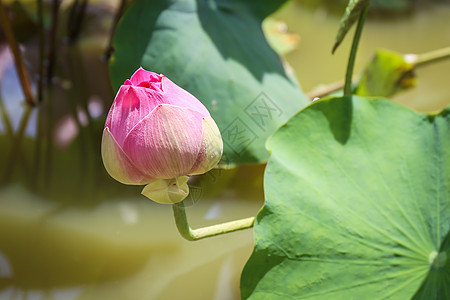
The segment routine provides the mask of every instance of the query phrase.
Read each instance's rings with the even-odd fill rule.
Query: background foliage
[[[110,62],[110,73],[113,84],[116,89],[140,66],[155,72],[162,73],[197,97],[208,109],[220,128],[224,142],[224,153],[223,164],[257,163],[266,161],[269,155],[264,146],[267,137],[296,112],[307,104],[308,100],[301,90],[291,72],[286,72],[281,59],[269,45],[266,40],[261,27],[262,20],[286,1],[208,1],[202,0],[174,1],[160,0],[151,2],[142,0],[136,2],[126,13],[117,30],[114,41],[115,52]]]

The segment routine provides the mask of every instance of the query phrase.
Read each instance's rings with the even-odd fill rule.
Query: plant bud
[[[119,89],[106,120],[102,141],[102,159],[108,173],[115,179],[121,183],[134,185],[147,185],[142,193],[154,201],[161,203],[176,203],[182,201],[189,193],[186,175],[203,174],[215,167],[222,156],[223,144],[219,129],[203,104],[192,95],[172,82],[167,77],[139,68]]]

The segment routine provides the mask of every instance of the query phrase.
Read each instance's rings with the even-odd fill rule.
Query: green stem
[[[404,57],[407,62],[414,64],[414,67],[421,67],[432,63],[439,62],[445,59],[450,59],[450,47],[446,47],[421,54],[405,54]],[[311,90],[307,93],[308,99],[313,99],[317,97],[321,98],[329,94],[337,91],[344,88],[344,81],[338,81],[319,88]],[[357,83],[356,78],[353,78],[353,83]]]
[[[417,55],[415,57],[413,60],[415,67],[420,67],[429,63],[435,62],[439,60],[446,59],[450,58],[450,47],[446,47],[425,53]]]
[[[368,3],[362,11],[360,15],[355,33],[353,40],[351,49],[348,62],[345,81],[344,90],[344,96],[352,96],[352,80],[354,65],[356,57],[357,50],[359,43],[361,35],[368,9]]]
[[[253,227],[255,219],[254,217],[247,218],[201,228],[195,229],[191,229],[188,222],[183,202],[172,205],[176,224],[178,230],[182,237],[189,241],[193,241],[215,236],[236,231],[246,229]]]

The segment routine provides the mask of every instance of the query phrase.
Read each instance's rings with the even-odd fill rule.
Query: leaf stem
[[[449,59],[450,57],[450,47],[445,47],[447,48],[443,48],[431,51],[426,53],[416,55],[415,54],[413,60],[412,58],[412,63],[417,67],[421,66],[438,61],[444,59]]]
[[[405,61],[413,64],[415,68],[418,68],[432,63],[439,62],[445,59],[450,59],[450,46],[445,48],[437,49],[432,51],[421,54],[404,54]],[[344,81],[338,81],[332,83],[315,88],[307,93],[307,97],[310,99],[319,98],[326,96],[331,93],[335,92],[344,88]],[[353,84],[357,84],[357,80],[355,76],[353,79]]]
[[[344,96],[352,96],[352,80],[354,65],[356,57],[357,50],[359,43],[361,35],[368,9],[368,4],[366,4],[360,15],[358,22],[353,40],[351,49],[348,62],[345,80],[344,91]]]
[[[247,218],[224,223],[205,227],[196,229],[191,229],[188,222],[185,210],[184,202],[182,202],[172,205],[175,220],[177,228],[182,237],[190,241],[194,241],[202,239],[232,232],[250,228],[254,225],[255,217],[251,217]]]
[[[17,41],[14,35],[13,30],[8,17],[6,10],[2,1],[0,0],[0,23],[2,27],[7,41],[14,58],[15,65],[17,72],[27,104],[30,106],[34,106],[33,96],[31,86],[30,80],[21,54],[19,48]]]

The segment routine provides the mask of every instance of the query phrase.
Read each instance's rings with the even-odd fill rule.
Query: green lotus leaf
[[[292,76],[287,73],[280,58],[266,41],[261,26],[263,19],[282,5],[286,0],[243,1],[229,0],[157,0],[153,1],[139,0],[125,13],[114,36],[114,52],[110,64],[110,74],[113,85],[116,89],[140,66],[152,71],[164,74],[173,81],[193,94],[207,107],[221,131],[224,142],[224,164],[256,163],[267,161],[269,155],[264,146],[267,139],[275,130],[309,102]]]
[[[420,114],[384,99],[354,97],[324,99],[313,104],[294,116],[269,139],[267,146],[272,153],[265,174],[265,205],[258,215],[255,224],[255,249],[244,269],[241,280],[242,299],[412,299],[450,299],[449,235],[450,215],[450,108],[436,115]]]

